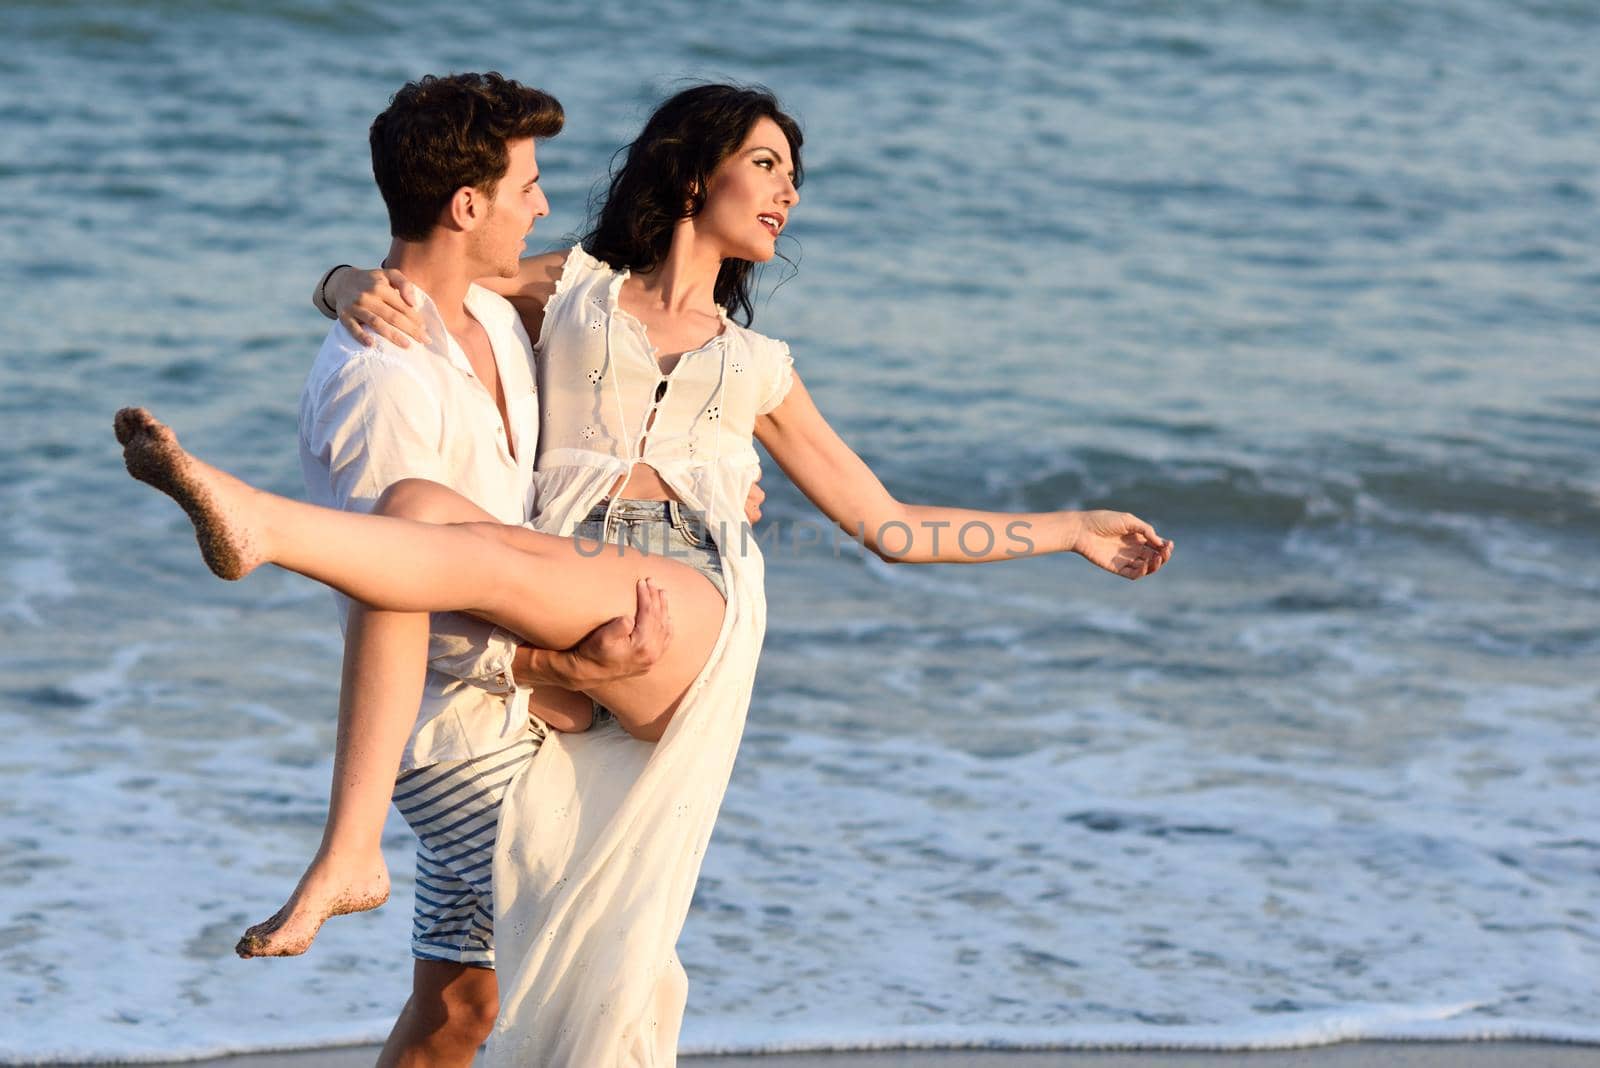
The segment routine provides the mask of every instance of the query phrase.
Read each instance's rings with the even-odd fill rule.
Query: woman
[[[542,404],[536,530],[499,526],[448,490],[426,483],[401,483],[387,496],[384,516],[327,511],[257,491],[185,454],[167,430],[140,412],[118,413],[130,471],[176,497],[193,518],[209,564],[224,577],[240,577],[261,562],[279,563],[384,611],[470,611],[545,647],[562,647],[632,604],[636,582],[646,578],[667,591],[674,607],[673,637],[660,661],[643,675],[592,692],[616,718],[584,733],[554,734],[505,800],[495,873],[502,1007],[491,1052],[499,1064],[671,1063],[687,984],[673,953],[742,728],[765,623],[762,555],[740,526],[742,503],[758,468],[753,435],[822,512],[882,557],[903,562],[979,562],[1070,550],[1127,579],[1153,573],[1170,558],[1172,546],[1136,517],[1111,512],[1004,514],[898,503],[816,411],[783,345],[732,321],[735,310],[749,322],[751,265],[769,260],[798,197],[800,134],[769,94],[707,85],[676,95],[655,112],[614,179],[594,230],[579,249],[525,261],[520,277],[506,290],[537,339]],[[659,555],[607,550],[568,537],[578,531],[615,535],[610,521],[622,510],[652,515],[694,544],[708,574]],[[400,753],[369,749],[361,754],[374,774],[392,774]],[[982,553],[950,533],[974,525],[988,533]]]

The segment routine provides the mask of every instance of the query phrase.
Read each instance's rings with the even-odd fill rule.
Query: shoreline
[[[1600,1047],[1562,1042],[1504,1041],[1353,1041],[1294,1049],[1225,1051],[1111,1050],[1004,1051],[919,1049],[682,1056],[679,1063],[696,1068],[909,1068],[926,1065],[936,1068],[1194,1068],[1240,1064],[1255,1068],[1590,1068],[1600,1062]],[[197,1061],[167,1062],[58,1062],[37,1068],[85,1068],[90,1065],[141,1063],[156,1068],[372,1068],[380,1048],[375,1045],[278,1052],[245,1053]]]

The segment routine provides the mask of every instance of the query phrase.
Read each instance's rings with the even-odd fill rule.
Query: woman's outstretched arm
[[[823,513],[885,561],[907,563],[982,563],[1047,553],[1076,552],[1103,569],[1133,580],[1155,572],[1170,558],[1174,543],[1160,537],[1150,525],[1130,514],[1104,510],[1037,513],[1008,513],[902,503],[892,496],[870,468],[828,424],[796,374],[791,390],[777,408],[757,420],[756,435],[782,469]]]

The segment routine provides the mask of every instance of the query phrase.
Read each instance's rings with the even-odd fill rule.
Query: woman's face
[[[776,122],[764,116],[753,125],[742,144],[719,164],[709,179],[705,205],[694,221],[697,232],[721,243],[721,257],[764,262],[774,257],[777,239],[787,223],[790,211],[799,201],[788,140]]]

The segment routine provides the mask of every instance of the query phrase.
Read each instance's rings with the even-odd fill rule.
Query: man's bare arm
[[[520,644],[513,660],[512,675],[518,686],[552,685],[575,691],[643,673],[658,661],[671,639],[671,624],[666,592],[645,579],[638,582],[636,615],[617,617],[595,629],[574,647],[556,651]]]

